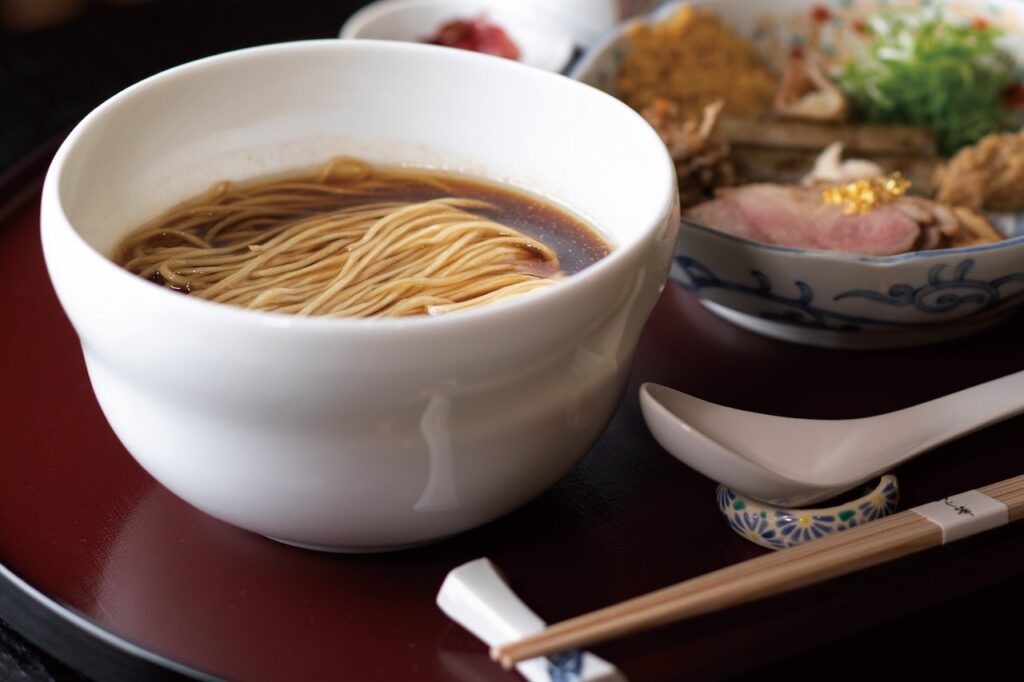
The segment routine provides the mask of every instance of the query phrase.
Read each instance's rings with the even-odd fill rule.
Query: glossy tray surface
[[[483,646],[433,606],[436,591],[449,568],[484,555],[500,566],[519,595],[547,621],[559,620],[762,553],[728,529],[715,507],[715,484],[684,467],[657,446],[642,423],[635,390],[649,379],[736,407],[804,417],[854,417],[895,409],[1024,368],[1024,316],[971,339],[920,349],[878,352],[850,352],[804,348],[758,337],[718,319],[673,285],[667,288],[642,338],[631,384],[613,423],[592,452],[558,485],[524,508],[492,524],[431,546],[390,554],[354,556],[328,555],[290,548],[223,524],[189,507],[154,482],[126,453],[103,420],[88,383],[78,342],[49,285],[39,249],[37,194],[0,213],[0,270],[5,276],[0,423],[0,564],[49,598],[116,636],[191,668],[231,679],[514,679],[489,662]],[[676,679],[682,674],[719,677],[751,668],[1024,573],[1024,529],[1009,527],[963,543],[771,600],[628,638],[595,649],[634,679]],[[1016,418],[939,449],[900,469],[904,508],[1023,472],[1019,453],[1024,420]]]

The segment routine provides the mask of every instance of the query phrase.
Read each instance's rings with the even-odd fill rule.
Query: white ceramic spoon
[[[659,443],[679,460],[715,480],[755,498],[778,505],[793,507],[818,502],[854,487],[931,448],[1020,413],[1024,412],[1024,370],[924,403],[885,414],[857,419],[833,420],[789,418],[745,411],[711,403],[657,384],[645,383],[640,387],[640,401],[646,423]]]

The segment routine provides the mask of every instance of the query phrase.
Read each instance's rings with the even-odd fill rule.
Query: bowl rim
[[[655,131],[626,104],[604,92],[554,73],[492,56],[438,46],[396,41],[333,38],[295,41],[244,48],[197,59],[149,76],[110,97],[81,120],[62,143],[47,170],[42,193],[41,231],[48,270],[51,264],[47,243],[57,239],[73,250],[72,258],[91,271],[100,271],[131,292],[166,310],[188,310],[230,323],[327,332],[344,330],[368,333],[401,329],[441,329],[451,326],[464,328],[496,321],[514,312],[555,306],[593,283],[613,276],[653,243],[671,217],[678,198],[674,165]],[[409,53],[410,58],[427,56],[431,59],[474,62],[479,69],[519,72],[532,79],[558,81],[558,87],[573,89],[619,110],[637,124],[638,135],[649,138],[653,152],[660,148],[661,205],[648,207],[636,222],[642,226],[627,244],[614,246],[608,255],[556,285],[499,303],[442,315],[416,315],[390,318],[307,316],[248,309],[187,296],[147,281],[127,271],[87,242],[67,214],[61,190],[67,160],[94,125],[130,99],[169,80],[186,77],[190,72],[211,65],[244,61],[256,55],[281,55],[306,52],[318,53],[324,51],[352,52],[368,59],[375,53]]]
[[[548,16],[519,2],[499,0],[377,0],[362,7],[350,16],[341,27],[338,36],[342,40],[369,39],[361,35],[369,26],[381,18],[400,14],[410,9],[439,8],[449,5],[465,5],[467,14],[487,14],[491,12],[498,12],[515,22],[515,26],[525,31],[543,33],[546,41],[557,41],[556,49],[552,47],[552,53],[557,55],[557,59],[550,60],[550,64],[527,64],[525,65],[561,73],[572,60],[575,44],[572,36]]]

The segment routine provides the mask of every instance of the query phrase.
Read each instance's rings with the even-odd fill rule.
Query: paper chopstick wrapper
[[[946,544],[990,529],[1005,525],[1009,522],[1009,511],[1007,506],[1001,502],[976,490],[972,490],[958,495],[947,497],[942,500],[915,507],[910,510],[920,515],[939,526],[943,533],[942,544]]]

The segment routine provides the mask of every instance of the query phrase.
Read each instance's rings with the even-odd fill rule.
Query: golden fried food
[[[938,169],[935,176],[936,195],[939,201],[953,205],[999,212],[1011,212],[1024,211],[1024,131],[1016,133],[988,135],[973,146],[963,148],[946,164]]]
[[[771,109],[776,89],[776,79],[758,59],[751,45],[734,34],[713,14],[684,5],[665,21],[657,24],[635,26],[628,33],[629,47],[619,71],[616,86],[620,97],[639,112],[651,105],[656,97],[664,97],[673,102],[682,118],[699,118],[706,106],[718,100],[724,101],[723,114],[751,117],[757,117]]]
[[[705,107],[699,119],[680,117],[678,109],[671,101],[657,97],[651,104],[640,112],[662,138],[673,160],[676,169],[682,208],[690,207],[713,197],[717,188],[735,185],[737,181],[736,173],[729,157],[729,148],[727,144],[712,138],[723,103],[719,100]]]

